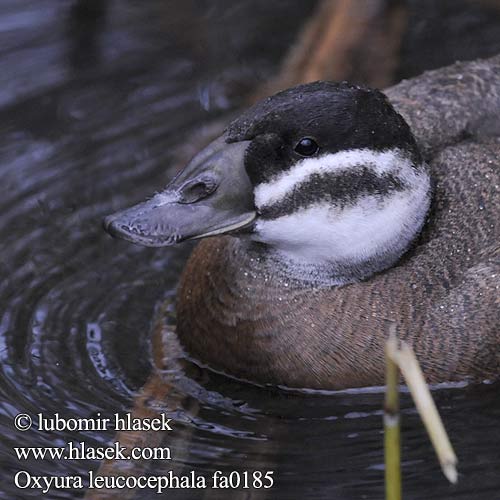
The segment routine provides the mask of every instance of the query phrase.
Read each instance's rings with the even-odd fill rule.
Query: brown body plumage
[[[500,155],[500,60],[499,56],[490,60],[451,66],[402,83],[387,92],[396,108],[408,121],[430,167],[435,186],[431,211],[423,231],[410,251],[393,267],[362,282],[336,287],[304,286],[288,278],[279,267],[275,269],[263,251],[251,250],[245,239],[228,236],[208,238],[197,245],[183,273],[178,294],[178,333],[183,344],[191,354],[215,368],[252,381],[297,387],[338,388],[382,384],[384,372],[383,350],[390,320],[395,322],[400,337],[412,345],[430,383],[451,380],[494,378],[500,374],[500,334],[498,326],[499,246],[499,199],[498,194]]]

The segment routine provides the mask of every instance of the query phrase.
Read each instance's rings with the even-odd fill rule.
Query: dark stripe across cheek
[[[313,174],[305,181],[297,185],[281,201],[261,207],[258,214],[264,219],[274,219],[291,214],[300,209],[308,208],[319,202],[326,202],[336,207],[354,206],[362,197],[377,195],[383,196],[395,191],[403,191],[406,187],[400,179],[389,173],[378,175],[372,169],[365,168],[339,173]]]

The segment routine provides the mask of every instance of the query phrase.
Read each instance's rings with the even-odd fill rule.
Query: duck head
[[[410,245],[423,225],[430,201],[430,177],[409,127],[381,92],[344,83],[316,82],[288,89],[256,104],[231,123],[223,134],[194,157],[163,191],[141,204],[107,217],[104,222],[106,230],[113,235],[147,246],[165,246],[185,240],[230,233],[261,243],[272,255],[292,268],[329,276],[338,283],[362,279],[393,264]]]

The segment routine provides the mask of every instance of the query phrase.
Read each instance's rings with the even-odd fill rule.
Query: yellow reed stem
[[[401,349],[391,356],[398,365],[403,375],[415,403],[417,409],[427,431],[436,453],[443,472],[447,479],[452,483],[456,483],[458,478],[457,469],[456,470],[457,459],[429,389],[425,381],[422,371],[413,351],[409,345],[405,342],[401,342]]]
[[[385,482],[386,500],[401,500],[402,496],[401,477],[401,457],[400,434],[399,395],[398,384],[399,372],[398,367],[394,359],[397,352],[397,340],[395,330],[395,326],[392,326],[389,337],[386,344],[386,386],[384,410],[384,444],[385,466]]]

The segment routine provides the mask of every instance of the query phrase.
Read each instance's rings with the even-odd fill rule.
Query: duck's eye
[[[294,149],[299,155],[304,156],[312,156],[318,152],[319,146],[312,138],[306,137],[300,140],[297,144]]]

